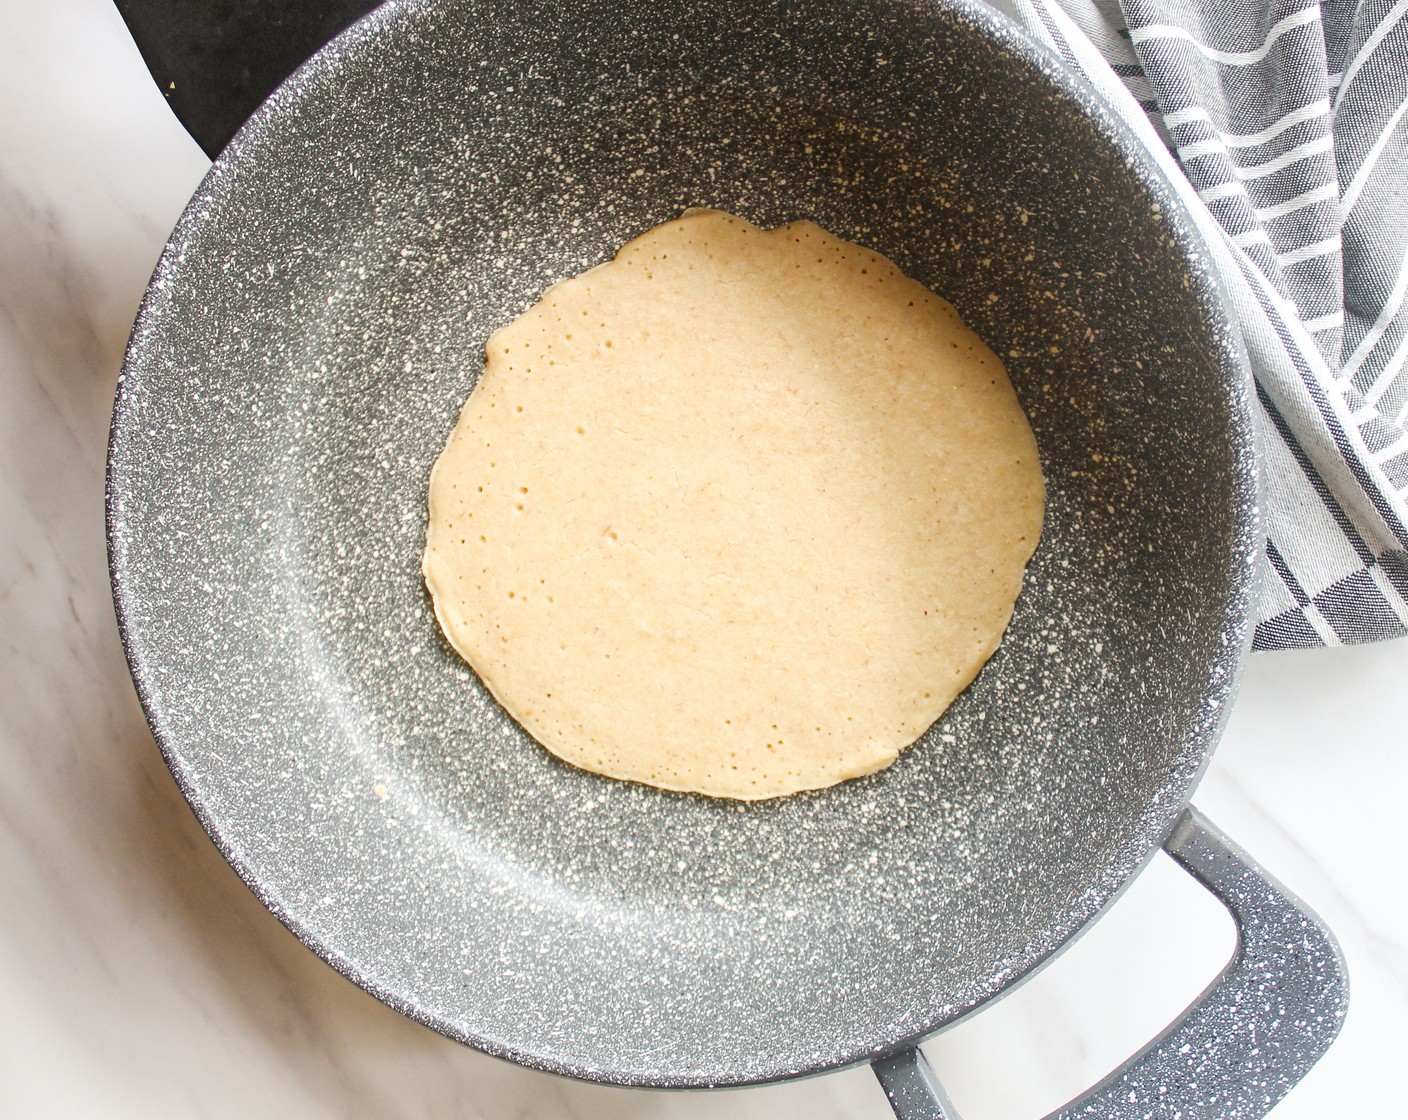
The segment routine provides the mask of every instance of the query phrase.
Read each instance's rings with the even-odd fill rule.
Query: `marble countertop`
[[[182,801],[150,737],[127,675],[109,600],[103,536],[103,464],[112,395],[129,326],[162,242],[208,163],[166,108],[109,0],[0,1],[0,575],[0,877],[6,902],[0,909],[0,1115],[8,1117],[654,1117],[885,1118],[889,1109],[868,1070],[858,1069],[779,1087],[720,1093],[653,1093],[571,1083],[482,1056],[416,1026],[353,987],[298,944],[234,877]],[[1255,656],[1224,740],[1198,793],[1197,804],[1326,919],[1342,941],[1354,990],[1342,1038],[1273,1114],[1276,1119],[1387,1115],[1403,1106],[1398,1070],[1408,1038],[1408,903],[1401,888],[1408,775],[1408,643]],[[1162,855],[1090,933],[1032,982],[924,1047],[966,1120],[1034,1119],[1082,1090],[1156,1033],[1219,971],[1234,944],[1230,919]]]

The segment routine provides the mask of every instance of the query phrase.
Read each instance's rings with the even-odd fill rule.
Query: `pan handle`
[[[1050,1115],[1046,1120],[1114,1120],[1237,1117],[1247,1120],[1265,1116],[1320,1058],[1339,1032],[1347,1006],[1349,980],[1337,942],[1319,918],[1271,877],[1197,810],[1191,807],[1180,817],[1163,848],[1227,907],[1237,925],[1238,945],[1231,962],[1171,1027],[1088,1092]],[[899,1120],[959,1120],[922,1053],[915,1047],[871,1063]]]
[[[375,0],[227,0],[218,4],[200,4],[185,0],[116,0],[116,5],[157,84],[179,120],[212,160],[259,103],[308,57],[379,2]]]

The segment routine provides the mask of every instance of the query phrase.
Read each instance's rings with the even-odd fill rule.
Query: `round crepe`
[[[884,767],[929,727],[986,662],[1002,637],[1042,525],[1044,491],[1034,438],[1000,361],[945,303],[880,256],[802,220],[767,232],[719,211],[692,211],[629,242],[612,261],[549,289],[537,304],[488,340],[486,367],[432,473],[424,571],[442,629],[500,702],[542,745],[567,762],[608,776],[723,797],[757,799],[822,787]]]

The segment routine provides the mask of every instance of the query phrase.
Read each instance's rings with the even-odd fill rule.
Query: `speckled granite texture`
[[[345,974],[416,1019],[487,1051],[557,1072],[636,1085],[743,1085],[857,1062],[950,1022],[1031,970],[1080,929],[1158,846],[1187,800],[1235,690],[1257,534],[1247,385],[1228,343],[1205,262],[1166,190],[1105,113],[992,14],[969,2],[637,4],[589,0],[572,4],[392,3],[336,41],[282,88],[218,161],[172,237],[135,330],[116,408],[109,477],[110,552],[119,613],[138,690],[176,778],[231,863],[296,934]],[[941,723],[887,772],[820,793],[744,807],[589,776],[555,760],[511,723],[438,633],[419,574],[428,470],[481,367],[484,339],[555,281],[605,259],[626,239],[692,205],[720,206],[766,226],[802,216],[883,253],[948,299],[1004,358],[1037,432],[1049,489],[1048,525],[1004,647]]]

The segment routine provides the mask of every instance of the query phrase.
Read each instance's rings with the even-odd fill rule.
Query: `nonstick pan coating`
[[[1134,142],[1017,32],[969,2],[496,3],[389,4],[317,55],[253,119],[211,170],[164,253],[134,334],[114,416],[108,527],[116,599],[133,673],[159,743],[194,809],[251,888],[317,953],[393,1006],[457,1039],[541,1069],[621,1083],[665,1086],[757,1083],[863,1059],[938,1028],[1016,981],[1076,933],[1156,848],[1187,798],[1218,732],[1241,658],[1256,533],[1248,393],[1193,234]],[[818,793],[744,806],[615,782],[569,768],[540,748],[502,712],[438,633],[420,575],[428,471],[481,368],[484,340],[552,283],[605,259],[626,239],[694,204],[723,207],[766,226],[804,216],[881,252],[951,301],[1005,360],[1037,434],[1049,490],[1048,523],[1004,646],[950,713],[888,771]]]

